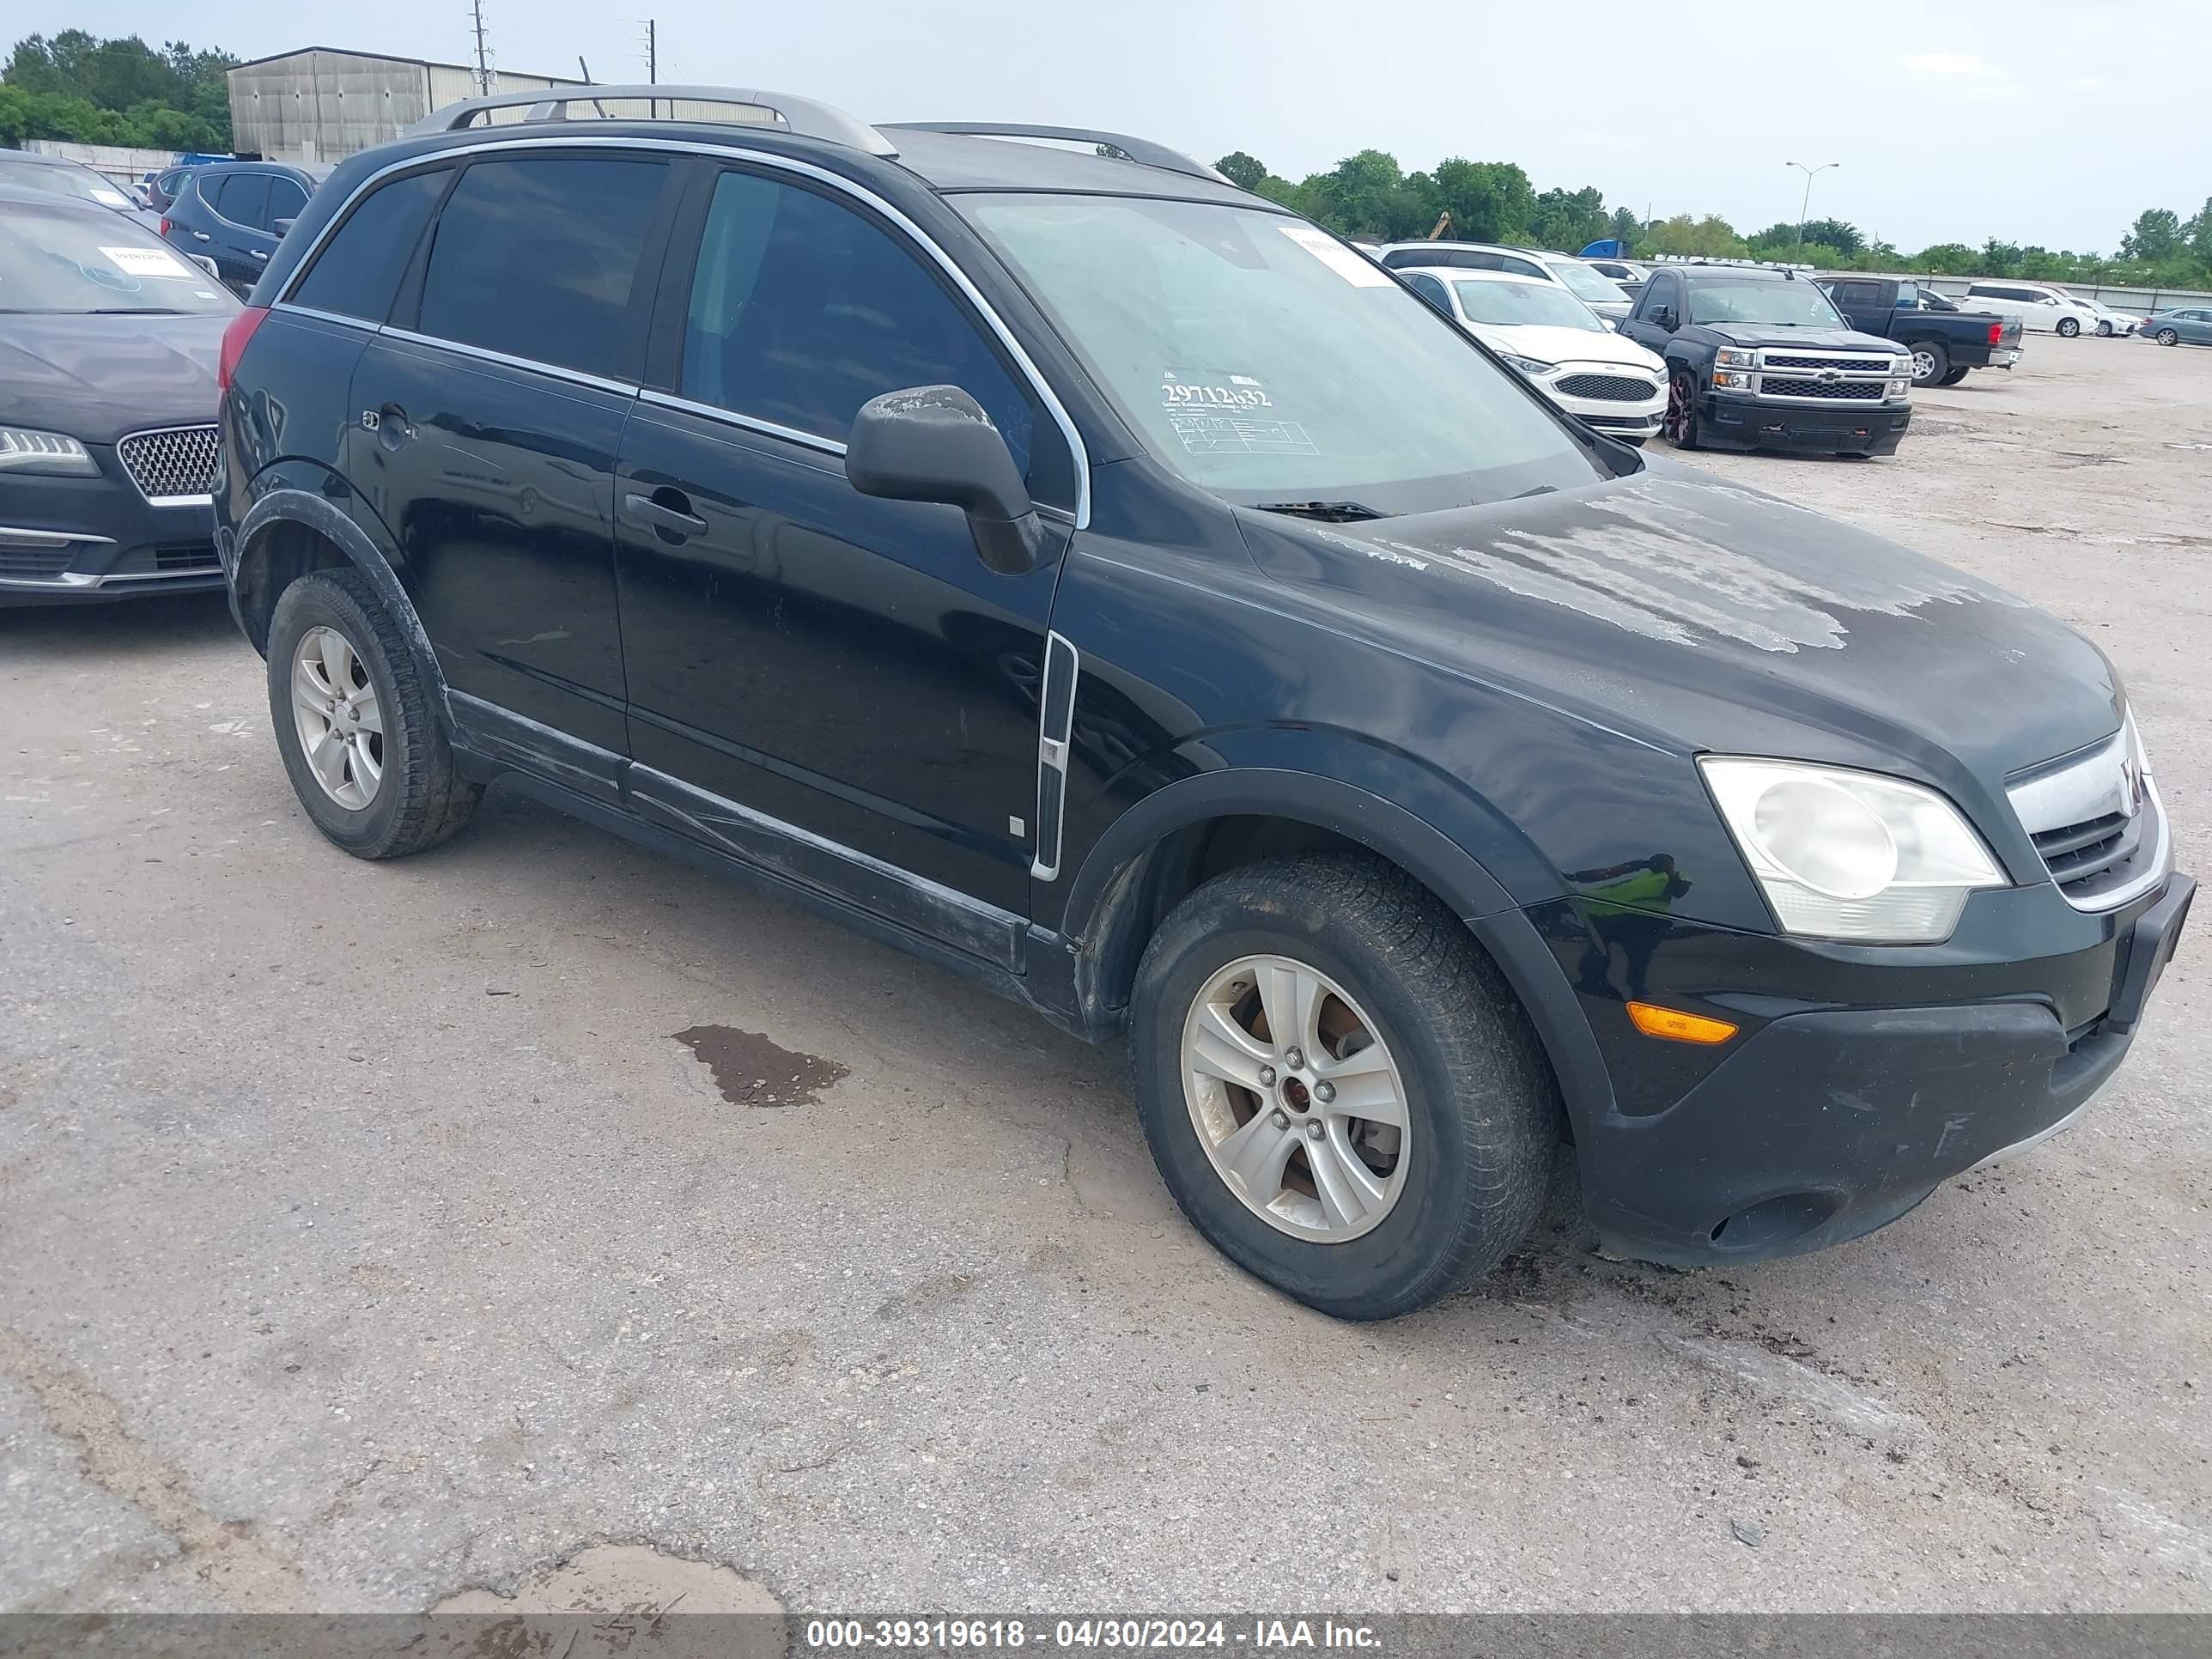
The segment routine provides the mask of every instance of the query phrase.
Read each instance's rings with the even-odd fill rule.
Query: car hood
[[[185,315],[0,315],[0,422],[62,432],[88,442],[109,443],[125,433],[153,427],[214,422],[216,408],[216,369],[228,313]]]
[[[1662,361],[1632,340],[1616,332],[1546,325],[1503,325],[1468,323],[1466,328],[1495,349],[1549,362],[1597,362],[1631,365],[1656,374],[1663,368]]]
[[[1887,355],[1894,355],[1897,349],[1893,343],[1884,337],[1848,329],[1744,323],[1713,323],[1696,325],[1719,337],[1743,346],[1788,347],[1797,346],[1815,349],[1878,350]]]
[[[1787,756],[1919,775],[1955,791],[1961,767],[1991,796],[2007,774],[2098,741],[2118,727],[2122,694],[2108,662],[2081,636],[2006,592],[1879,538],[1763,494],[1664,464],[1621,480],[1492,504],[1338,526],[1243,510],[1247,543],[1262,573],[1304,597],[1320,623],[1512,690],[1590,722],[1670,750]]]

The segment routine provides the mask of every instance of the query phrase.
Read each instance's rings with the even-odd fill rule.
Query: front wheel
[[[2156,343],[2163,346],[2177,346],[2179,340],[2178,331],[2170,327],[2159,330],[2154,337]]]
[[[2099,337],[2112,337],[2114,333],[2114,326],[2109,320],[2100,320],[2097,325],[2096,333]]]
[[[1913,343],[1911,347],[1912,367],[1912,382],[1917,387],[1942,383],[1951,368],[1945,347],[1936,341],[1924,341]]]
[[[2081,325],[2077,319],[2069,317],[2060,319],[2056,326],[2056,331],[2062,338],[2075,338],[2081,331]]]
[[[1337,1317],[1380,1320],[1414,1310],[1480,1278],[1527,1236],[1544,1200],[1560,1115],[1556,1087],[1520,1003],[1457,916],[1401,872],[1369,856],[1311,855],[1266,861],[1225,872],[1186,896],[1159,927],[1139,964],[1131,1013],[1132,1060],[1140,1120],[1162,1177],[1194,1226],[1232,1261],[1297,1299]]]
[[[1698,436],[1695,380],[1686,369],[1678,369],[1670,380],[1668,404],[1662,428],[1669,442],[1687,451],[1698,448]]]

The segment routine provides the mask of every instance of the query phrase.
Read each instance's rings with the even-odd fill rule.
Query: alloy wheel
[[[1912,353],[1913,375],[1916,383],[1925,385],[1936,378],[1936,365],[1933,355],[1923,347],[1915,348]]]
[[[1694,419],[1692,384],[1687,374],[1677,374],[1670,379],[1664,428],[1669,441],[1679,446],[1686,444],[1691,425]]]
[[[295,725],[301,750],[319,784],[334,802],[349,811],[362,811],[373,802],[382,782],[386,752],[382,716],[375,689],[359,651],[336,629],[319,624],[303,633],[294,652],[291,681]]]
[[[1402,1195],[1412,1145],[1407,1093],[1400,1072],[1381,1033],[1343,988],[1312,966],[1279,955],[1241,957],[1215,972],[1194,1000],[1185,1020],[1182,1047],[1185,1096],[1192,1123],[1217,1175],[1249,1209],[1280,1231],[1311,1242],[1335,1244],[1358,1237],[1382,1223]]]

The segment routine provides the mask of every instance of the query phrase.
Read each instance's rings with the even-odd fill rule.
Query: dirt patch
[[[849,1068],[836,1062],[783,1048],[763,1036],[723,1026],[696,1026],[672,1035],[710,1068],[718,1090],[727,1103],[741,1106],[778,1107],[813,1103],[820,1091],[848,1076]]]
[[[495,1655],[558,1653],[576,1659],[596,1654],[629,1653],[683,1659],[782,1659],[787,1641],[782,1605],[770,1591],[727,1566],[681,1559],[645,1546],[594,1546],[520,1583],[511,1596],[475,1588],[448,1597],[430,1609],[434,1614],[500,1615],[471,1645],[472,1651]],[[550,1649],[538,1646],[539,1637],[552,1638]]]

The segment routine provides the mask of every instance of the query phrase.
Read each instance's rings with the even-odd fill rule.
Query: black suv
[[[1487,1270],[1532,1224],[1559,1143],[1572,1141],[1589,1215],[1613,1250],[1685,1264],[1813,1249],[1886,1224],[1955,1173],[2063,1126],[2119,1065],[2191,898],[2117,676],[2096,647],[2003,592],[1737,484],[1668,470],[1575,423],[1359,252],[1169,150],[1117,135],[1000,126],[876,129],[805,100],[660,86],[483,128],[481,100],[342,166],[310,206],[224,343],[218,532],[240,624],[263,653],[282,759],[322,833],[365,859],[418,852],[456,830],[495,780],[977,978],[1089,1039],[1128,1036],[1138,1108],[1163,1176],[1197,1228],[1242,1265],[1321,1309],[1364,1318],[1411,1310]],[[647,120],[648,95],[693,118],[713,99],[772,106],[775,125]]]
[[[1726,262],[1662,265],[1655,269],[1619,331],[1665,359],[1670,391],[1662,430],[1681,447],[1771,448],[1865,456],[1893,454],[1908,428],[1913,362],[1891,340],[1853,330],[1820,286],[1790,269]]]

